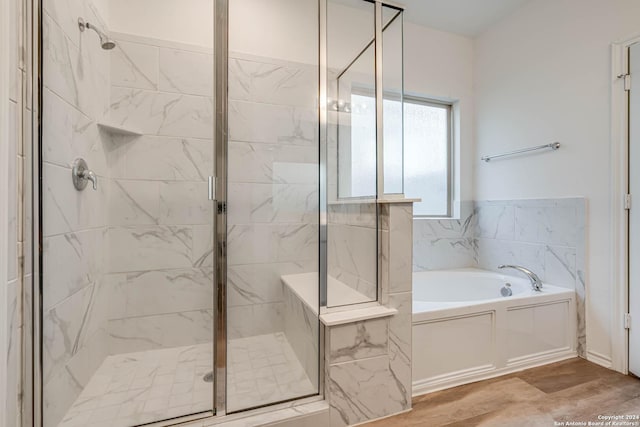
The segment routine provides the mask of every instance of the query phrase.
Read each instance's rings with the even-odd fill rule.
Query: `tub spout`
[[[514,269],[523,273],[529,278],[533,290],[539,292],[542,290],[543,283],[537,275],[530,270],[524,267],[515,265],[499,265],[497,269],[503,269],[505,268]]]

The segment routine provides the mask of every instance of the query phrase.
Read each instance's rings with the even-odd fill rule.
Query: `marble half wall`
[[[397,313],[389,317],[365,320],[333,326],[325,326],[325,393],[330,406],[330,427],[340,427],[361,423],[410,410],[412,393],[411,373],[412,337],[412,301],[411,270],[412,248],[411,242],[412,228],[412,203],[393,203],[381,205],[379,222],[380,236],[380,268],[379,303],[387,307],[396,309]]]
[[[587,281],[587,271],[585,261],[587,204],[585,198],[560,198],[556,199],[534,199],[464,202],[461,219],[414,219],[414,253],[413,270],[418,271],[473,267],[496,271],[499,264],[519,264],[531,269],[544,281],[560,286],[575,289],[577,296],[578,334],[578,354],[584,358],[586,354],[585,313],[585,289]]]

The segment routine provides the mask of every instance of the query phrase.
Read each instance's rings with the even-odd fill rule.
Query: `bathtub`
[[[463,269],[420,272],[413,273],[413,372],[412,376],[414,396],[570,358],[576,356],[577,328],[575,293],[573,289],[545,283],[541,292],[532,291],[529,279],[505,275],[478,269]],[[506,282],[511,284],[512,296],[502,297],[500,291]]]

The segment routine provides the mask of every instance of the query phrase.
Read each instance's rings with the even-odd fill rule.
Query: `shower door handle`
[[[212,176],[208,176],[208,199],[212,201],[216,201],[216,178]]]

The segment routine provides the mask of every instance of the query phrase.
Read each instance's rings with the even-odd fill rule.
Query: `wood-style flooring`
[[[578,358],[576,358],[491,379],[413,398],[413,410],[407,413],[370,423],[366,427],[446,426],[451,427],[495,426],[518,427],[547,427],[569,425],[568,421],[581,422],[599,422],[598,415],[640,415],[640,379],[626,376]],[[635,423],[618,425],[640,426],[640,419]]]

